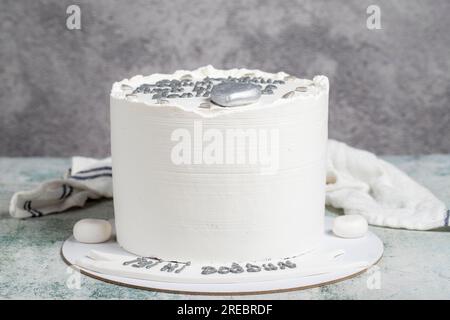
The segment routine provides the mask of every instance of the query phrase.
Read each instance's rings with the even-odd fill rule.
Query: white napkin
[[[98,199],[104,197],[112,198],[112,177],[111,158],[106,158],[101,160],[82,157],[72,157],[72,168],[66,173],[63,179],[52,180],[43,183],[36,188],[30,191],[21,191],[14,194],[10,203],[10,215],[16,218],[38,217],[40,216],[64,211],[72,207],[82,207],[88,199]]]
[[[416,230],[427,230],[449,225],[450,210],[447,210],[445,204],[434,196],[429,190],[422,186],[390,163],[378,158],[372,153],[351,147],[338,141],[329,140],[327,147],[327,171],[326,204],[336,208],[343,209],[345,214],[359,214],[363,216],[373,225]]]
[[[344,144],[330,139],[328,143],[327,171],[326,204],[343,210],[345,214],[359,214],[365,217],[371,225],[420,230],[427,230],[449,225],[449,219],[450,211],[446,209],[445,204],[436,198],[430,191],[413,180],[394,166],[368,152],[350,147]],[[71,170],[64,179],[45,182],[32,191],[22,191],[13,195],[10,205],[10,215],[17,218],[35,217],[63,211],[74,206],[82,207],[87,199],[97,199],[103,197],[112,197],[112,182],[111,157],[100,160],[81,157],[73,157]]]

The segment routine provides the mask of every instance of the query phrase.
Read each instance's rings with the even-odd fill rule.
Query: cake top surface
[[[180,69],[172,74],[154,74],[147,76],[139,75],[114,83],[111,93],[111,97],[158,107],[165,106],[171,106],[194,112],[206,116],[223,113],[266,107],[285,102],[291,99],[301,99],[317,97],[324,93],[328,93],[328,79],[324,76],[317,76],[312,79],[301,79],[283,72],[269,73],[258,70],[240,69],[219,70],[210,65],[190,71]],[[225,83],[232,84],[236,87],[252,86],[259,88],[260,94],[256,100],[248,104],[237,107],[223,107],[212,102],[211,92],[214,87]]]

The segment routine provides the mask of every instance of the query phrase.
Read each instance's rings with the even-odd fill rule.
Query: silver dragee
[[[259,87],[253,84],[248,83],[225,82],[214,86],[211,91],[211,101],[218,105],[225,107],[234,107],[239,106],[246,105],[257,102],[261,95],[261,91]]]

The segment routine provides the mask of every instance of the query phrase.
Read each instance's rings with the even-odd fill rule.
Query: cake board
[[[148,279],[142,279],[97,270],[90,267],[80,266],[79,261],[94,252],[101,252],[107,256],[112,255],[126,256],[133,261],[136,257],[122,249],[114,239],[104,243],[96,244],[85,244],[77,242],[72,236],[63,243],[61,250],[62,259],[69,265],[77,269],[82,273],[93,278],[109,283],[133,288],[174,293],[213,295],[238,295],[263,294],[306,289],[325,285],[348,279],[363,273],[381,259],[383,252],[383,244],[377,236],[369,231],[364,237],[355,239],[345,239],[336,237],[331,231],[333,218],[325,217],[325,236],[320,246],[309,253],[280,261],[276,260],[272,261],[252,262],[251,266],[259,266],[260,272],[244,272],[237,274],[221,275],[217,273],[205,275],[198,272],[205,267],[200,264],[193,263],[183,272],[178,273],[162,272],[165,264],[161,264],[156,268],[151,269],[151,274]],[[335,266],[327,267],[325,262],[323,273],[309,274],[303,266],[310,265],[313,260],[319,259],[320,255],[313,256],[318,252],[337,252],[337,258],[340,262]],[[279,267],[274,271],[264,270],[261,266],[266,266],[270,262]],[[323,264],[318,263],[318,271]],[[129,268],[136,272],[137,268]],[[341,257],[339,252],[345,252]],[[150,272],[142,268],[143,272]]]

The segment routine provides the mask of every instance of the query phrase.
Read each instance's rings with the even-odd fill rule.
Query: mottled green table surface
[[[240,298],[271,299],[450,299],[450,230],[446,229],[424,232],[400,230],[372,227],[371,230],[381,238],[385,246],[385,253],[378,265],[367,272],[349,280],[317,288],[266,295],[229,297],[194,296],[164,293],[133,289],[105,283],[82,275],[78,279],[60,258],[60,249],[63,241],[71,235],[74,223],[80,219],[89,217],[108,218],[113,217],[113,206],[110,200],[89,202],[85,208],[71,210],[64,213],[26,220],[17,220],[10,217],[8,212],[9,200],[14,192],[32,188],[44,180],[60,177],[70,165],[70,159],[40,158],[0,158],[0,298],[7,299],[157,299],[213,298],[228,299]],[[450,202],[450,155],[431,155],[414,157],[408,156],[385,157],[430,189],[449,206]],[[329,215],[337,214],[328,210]]]

